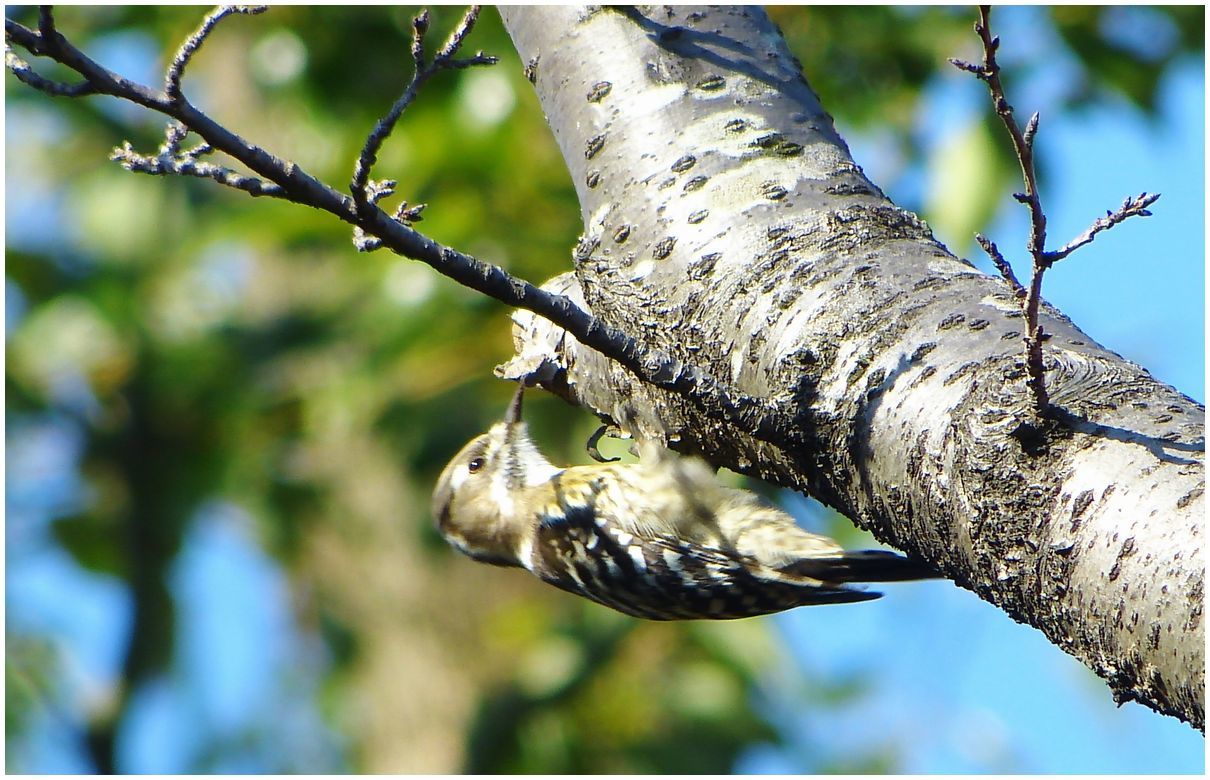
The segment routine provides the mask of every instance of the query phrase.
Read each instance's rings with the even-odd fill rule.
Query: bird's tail
[[[925,563],[886,550],[867,550],[863,551],[846,551],[839,555],[803,558],[786,567],[787,572],[828,582],[887,582],[939,578],[941,574]]]

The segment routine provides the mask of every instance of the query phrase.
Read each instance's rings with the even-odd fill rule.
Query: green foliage
[[[895,127],[907,136],[916,113],[921,87],[939,75],[956,75],[946,60],[952,56],[974,61],[978,57],[972,27],[976,14],[973,7],[795,7],[786,6],[769,8],[827,109],[844,122],[857,126]],[[1086,107],[1121,95],[1146,112],[1154,113],[1156,88],[1167,68],[1182,57],[1204,51],[1204,7],[1195,6],[1103,7],[1090,6],[1060,6],[1036,9],[1039,23],[1049,19],[1072,53],[1078,76],[1065,87],[1059,108]],[[1035,64],[1004,53],[1009,49],[1028,50],[1037,43],[1024,36],[1006,39],[1000,54],[1006,83],[1017,84]],[[1003,37],[1005,11],[993,12],[992,23]],[[1035,36],[1046,36],[1050,31],[1041,24],[1028,31]]]
[[[907,130],[914,118],[921,87],[945,65],[945,58],[967,47],[972,10],[958,7],[936,8],[881,6],[795,7],[783,6],[769,8],[770,15],[780,26],[790,46],[803,65],[803,72],[831,114],[858,127],[874,124]]]
[[[1158,84],[1169,66],[1179,58],[1193,52],[1203,52],[1205,29],[1205,8],[1201,6],[1096,7],[1090,6],[1060,6],[1052,9],[1052,17],[1057,31],[1084,67],[1084,76],[1070,95],[1071,102],[1078,106],[1088,106],[1104,98],[1106,90],[1123,96],[1136,106],[1154,116],[1157,109],[1155,101]]]
[[[162,142],[159,120],[108,99],[52,100],[8,79],[10,221],[6,271],[10,312],[6,382],[8,423],[57,419],[84,436],[79,468],[88,489],[69,510],[53,511],[47,539],[82,568],[125,584],[134,603],[118,679],[110,680],[109,704],[83,712],[97,770],[114,772],[113,745],[135,688],[179,668],[178,620],[170,573],[200,509],[219,499],[241,506],[256,519],[256,538],[285,567],[297,592],[297,624],[326,645],[330,675],[318,707],[352,742],[353,770],[400,771],[375,762],[387,750],[353,725],[363,709],[404,733],[417,721],[390,721],[411,697],[428,702],[455,695],[446,690],[399,693],[374,670],[400,646],[430,648],[405,663],[454,666],[469,702],[469,734],[454,733],[473,772],[725,772],[751,743],[779,741],[778,732],[753,702],[773,654],[748,657],[767,637],[761,621],[723,627],[638,625],[505,572],[474,566],[448,552],[429,527],[427,492],[448,455],[499,415],[508,393],[490,372],[511,353],[507,311],[414,263],[385,253],[356,254],[347,227],[317,212],[191,180],[156,180],[123,172],[106,158],[126,138],[146,153]],[[580,227],[572,184],[495,12],[487,11],[468,45],[501,56],[500,66],[434,78],[383,149],[376,176],[399,178],[399,197],[428,204],[421,230],[538,282],[566,269]],[[260,17],[227,19],[185,76],[185,93],[231,129],[331,183],[347,182],[365,135],[407,82],[410,9],[281,6]],[[828,110],[848,124],[890,126],[913,154],[909,128],[923,87],[968,45],[970,13],[956,9],[833,8],[775,10]],[[60,10],[59,29],[125,75],[153,82],[178,42],[201,21],[199,8],[103,6]],[[1088,83],[1117,90],[1149,111],[1157,80],[1173,57],[1201,45],[1201,8],[1152,9],[1180,32],[1162,58],[1105,49],[1101,28],[1111,9],[1056,10],[1056,27],[1086,67]],[[9,755],[40,704],[64,692],[43,636],[10,625],[6,672]],[[530,403],[537,436],[561,459],[577,459],[594,422],[555,401]],[[240,749],[217,738],[200,751],[196,770],[223,765],[218,752]],[[432,40],[441,40],[462,9],[433,8]],[[268,770],[297,767],[282,744]],[[861,772],[894,769],[882,754]],[[1100,98],[1091,88],[1071,98],[1082,105]],[[468,725],[449,715],[451,731]]]
[[[11,630],[6,640],[5,688],[6,692],[6,765],[12,770],[23,766],[22,741],[35,727],[36,719],[45,716],[55,697],[54,676],[62,669],[53,646],[46,638],[19,634],[14,636]]]
[[[487,692],[471,730],[468,772],[647,773],[726,773],[747,744],[778,741],[778,735],[754,709],[750,691],[776,655],[765,649],[767,641],[759,622],[719,626],[701,624],[670,631],[666,625],[636,623],[595,609],[574,623],[547,626],[527,637],[533,662],[512,680]]]
[[[854,131],[873,134],[907,170],[917,161],[925,166],[927,180],[921,197],[900,204],[920,212],[959,255],[972,250],[974,232],[984,229],[1007,200],[1006,194],[1021,187],[1019,168],[982,83],[947,64],[950,56],[975,62],[982,58],[972,26],[977,15],[973,7],[771,7],[806,76],[844,135]],[[1009,24],[1008,8],[992,11],[992,29],[1003,37],[999,57],[1005,83],[1022,127],[1032,111],[1041,109],[1046,120],[1054,111],[1075,111],[1125,102],[1153,120],[1157,117],[1156,95],[1165,72],[1183,58],[1203,55],[1205,9],[1199,6],[1128,7],[1058,6],[1030,8],[1026,23]],[[942,119],[919,114],[927,88],[947,79],[963,81],[981,115],[969,124],[943,130],[950,140],[937,150],[922,147],[921,122],[936,125]],[[1057,34],[1069,50],[1061,62],[1039,61],[1034,55],[1047,37]],[[1046,105],[1017,102],[1039,91],[1029,89],[1038,76],[1046,77]],[[1038,164],[1043,183],[1048,172],[1044,149]]]
[[[927,160],[928,180],[923,207],[936,234],[951,237],[968,237],[964,242],[956,243],[951,239],[952,249],[959,252],[970,252],[975,233],[984,230],[1004,203],[1003,192],[1020,181],[1020,166],[1005,153],[1005,139],[1007,135],[999,119],[991,115],[953,131],[949,139],[934,150]]]

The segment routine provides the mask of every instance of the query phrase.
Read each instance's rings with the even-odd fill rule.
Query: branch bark
[[[1203,625],[1204,407],[1098,344],[1044,302],[1038,316],[1050,338],[1045,358],[1053,419],[1034,418],[1019,347],[1025,324],[1012,290],[947,252],[918,217],[895,206],[862,174],[774,26],[759,9],[518,7],[501,10],[577,186],[585,229],[573,271],[546,284],[657,350],[702,367],[745,395],[767,400],[796,444],[770,443],[705,415],[677,396],[645,384],[547,321],[522,311],[515,316],[517,356],[499,372],[529,377],[606,417],[629,404],[643,432],[732,468],[817,496],[887,542],[924,558],[1016,619],[1034,626],[1107,680],[1117,701],[1135,700],[1204,729],[1204,629]]]

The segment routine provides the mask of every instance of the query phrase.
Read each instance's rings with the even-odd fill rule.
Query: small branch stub
[[[202,161],[201,158],[214,152],[213,146],[203,142],[191,149],[181,150],[181,144],[188,132],[188,128],[177,122],[169,122],[165,130],[165,140],[155,156],[138,154],[128,141],[111,153],[110,159],[118,162],[125,170],[153,175],[175,175],[211,179],[223,185],[246,192],[254,197],[265,196],[284,198],[286,193],[282,187],[254,176],[245,175],[225,166]]]

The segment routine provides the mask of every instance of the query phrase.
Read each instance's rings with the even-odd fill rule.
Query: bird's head
[[[521,566],[521,547],[535,514],[526,507],[528,489],[547,481],[560,471],[544,457],[533,442],[521,417],[523,387],[519,387],[503,421],[495,424],[487,432],[472,439],[447,465],[436,483],[431,503],[432,515],[439,531],[450,544],[476,560],[506,566]]]

